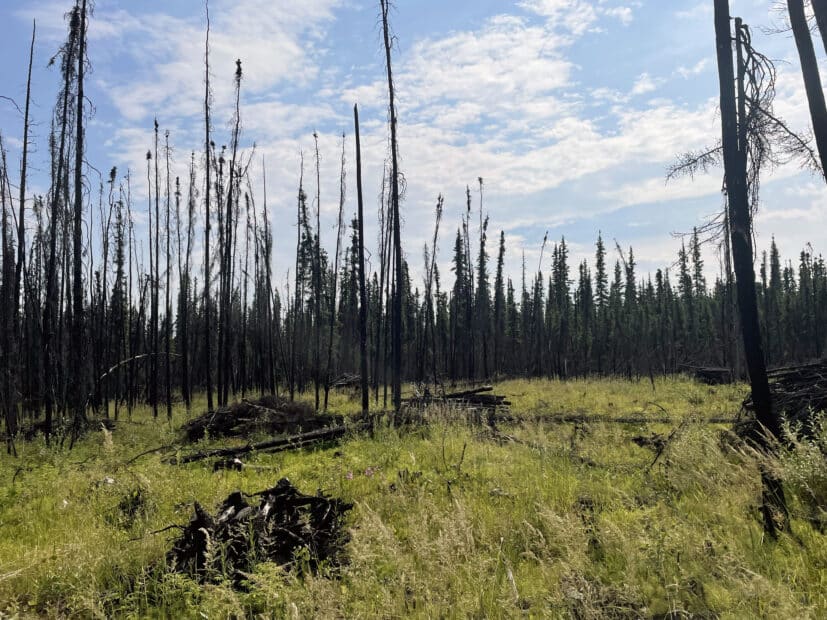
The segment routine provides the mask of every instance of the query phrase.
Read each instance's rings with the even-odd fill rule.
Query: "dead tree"
[[[787,0],[788,11],[791,25],[798,52],[809,107],[809,111],[821,164],[822,178],[827,179],[825,172],[827,168],[827,106],[819,72],[818,64],[804,7],[804,0]]]
[[[149,379],[150,383],[150,399],[154,418],[158,417],[158,399],[159,365],[158,355],[159,349],[159,300],[160,272],[159,235],[160,223],[159,151],[158,153],[159,126],[156,118],[154,124],[154,205],[155,209],[154,222],[154,229],[150,227],[150,264],[154,266],[154,272],[151,268],[151,345],[153,354],[150,358],[151,375]],[[150,200],[150,212],[153,204]]]
[[[736,20],[736,48],[738,63],[736,75],[733,66],[729,5],[728,0],[715,0],[715,24],[720,93],[720,107],[722,123],[722,148],[731,240],[741,327],[757,422],[773,436],[779,437],[781,432],[780,416],[773,409],[761,339],[753,263],[752,232],[748,170],[749,144],[745,79],[746,71],[744,56],[744,32],[740,20]],[[777,525],[772,511],[777,510],[786,515],[786,504],[780,480],[765,469],[762,473],[765,504],[765,530],[772,536],[776,535]],[[762,436],[763,432],[759,430],[756,436]]]
[[[10,226],[11,195],[8,180],[5,148],[0,135],[0,260],[0,340],[0,405],[6,425],[7,453],[16,455],[14,439],[17,429],[17,416],[12,378],[13,358],[12,344],[13,340],[12,314],[11,307],[15,303],[11,296],[14,276],[14,260]]]
[[[327,411],[333,361],[333,350],[334,332],[336,319],[338,273],[341,248],[342,229],[345,199],[345,135],[342,134],[342,146],[340,180],[340,195],[337,224],[337,237],[331,288],[329,299],[329,310],[330,314],[329,321],[328,347],[325,380],[324,404],[323,409]]]
[[[84,80],[86,60],[86,44],[87,0],[81,0],[80,11],[76,107],[76,135],[74,181],[73,240],[73,289],[72,342],[70,363],[73,422],[73,444],[82,425],[86,423],[85,403],[86,391],[85,355],[84,338],[85,328],[83,298],[83,263],[82,259],[83,195],[84,125]]]
[[[168,421],[172,419],[171,372],[171,337],[172,313],[170,295],[171,267],[170,239],[171,233],[170,223],[171,189],[169,131],[165,131],[166,189],[166,202],[165,231],[166,248],[165,271],[165,327],[164,331],[165,345],[165,396]]]
[[[321,349],[321,328],[322,324],[321,311],[322,285],[321,244],[320,212],[321,208],[320,201],[320,158],[318,142],[318,133],[314,131],[316,174],[316,229],[313,256],[313,289],[314,309],[313,313],[314,327],[313,372],[315,395],[315,410],[319,411],[320,399]]]
[[[31,92],[31,80],[36,32],[36,23],[33,22],[32,36],[31,41],[28,67],[23,130],[23,139],[18,203],[19,212],[18,219],[18,236],[17,261],[15,270],[14,293],[14,300],[19,299],[21,287],[21,278],[26,254],[25,231],[25,196],[27,180],[27,170],[28,158]],[[19,304],[15,304],[14,318],[16,323],[18,312]]]
[[[205,188],[205,217],[204,250],[204,317],[205,329],[204,333],[205,345],[205,361],[207,404],[209,410],[213,410],[213,403],[211,331],[211,310],[210,287],[211,283],[210,262],[210,230],[211,226],[210,209],[211,172],[210,149],[210,87],[209,64],[209,44],[210,28],[209,5],[208,0],[205,4],[206,12],[205,72],[205,92],[204,105],[205,127],[205,173],[206,177]]]
[[[827,0],[811,0],[811,4],[825,51],[827,53]]]
[[[394,263],[394,270],[396,285],[393,289],[392,308],[392,388],[394,409],[398,412],[401,408],[402,330],[402,256],[400,226],[400,204],[397,129],[397,116],[391,58],[391,37],[389,29],[389,0],[380,0],[389,97],[389,113],[391,160],[391,204],[390,215],[392,224]]]
[[[356,149],[357,195],[359,249],[358,254],[358,269],[360,302],[359,309],[360,339],[360,360],[362,413],[367,414],[369,409],[368,361],[367,344],[367,319],[368,315],[364,257],[364,223],[360,134],[358,110],[358,106],[354,104],[354,118]]]

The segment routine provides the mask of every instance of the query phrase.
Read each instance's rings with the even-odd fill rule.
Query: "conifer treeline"
[[[423,251],[422,282],[413,281],[407,260],[396,252],[399,230],[397,173],[386,171],[379,211],[378,270],[366,276],[365,303],[360,302],[360,223],[355,217],[344,231],[346,202],[345,166],[351,146],[343,136],[337,239],[332,257],[321,243],[318,146],[312,175],[305,175],[304,161],[296,198],[296,251],[291,290],[278,291],[272,278],[274,241],[266,195],[266,174],[240,146],[242,66],[239,60],[234,74],[235,102],[229,150],[211,140],[209,79],[205,95],[206,136],[203,157],[192,153],[187,179],[171,177],[170,136],[156,122],[144,180],[114,170],[95,188],[84,175],[84,74],[87,7],[79,0],[69,15],[67,40],[55,57],[62,78],[49,134],[50,178],[48,194],[26,196],[26,156],[18,173],[9,166],[0,135],[0,337],[0,400],[10,451],[21,417],[40,419],[45,436],[83,422],[90,407],[98,416],[118,416],[143,401],[171,415],[173,399],[181,398],[189,409],[194,394],[206,390],[211,403],[215,377],[219,405],[250,392],[282,393],[292,398],[313,388],[318,408],[326,407],[329,387],[339,376],[367,371],[373,402],[388,407],[394,365],[400,363],[403,380],[438,384],[503,376],[572,377],[594,374],[642,376],[676,372],[693,365],[729,366],[740,374],[733,277],[726,251],[722,276],[708,284],[697,229],[680,251],[674,268],[640,278],[631,247],[613,261],[601,237],[597,239],[594,261],[571,266],[565,239],[548,246],[546,237],[537,269],[525,265],[517,283],[505,272],[506,244],[503,231],[492,245],[483,203],[483,178],[478,179],[479,205],[473,205],[471,187],[453,243],[452,285],[443,280],[436,258],[445,201],[438,197],[433,237]],[[775,365],[822,356],[827,332],[827,270],[824,258],[804,249],[795,264],[782,261],[774,242],[760,265],[759,307],[768,363]],[[146,239],[135,238],[135,212],[145,207],[150,225]],[[146,182],[146,207],[131,198],[136,184]],[[362,365],[360,313],[365,308],[366,364]],[[205,263],[192,261],[201,240]],[[263,187],[261,206],[256,204],[254,187]],[[148,243],[149,267],[143,265],[143,243]],[[20,196],[13,196],[12,179],[16,178]]]

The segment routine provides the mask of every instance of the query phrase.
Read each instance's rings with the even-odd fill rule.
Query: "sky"
[[[399,148],[406,189],[402,209],[404,251],[415,274],[422,276],[423,246],[433,235],[433,212],[439,193],[446,198],[438,257],[444,280],[449,280],[451,249],[470,185],[476,223],[480,206],[489,217],[489,254],[494,257],[500,230],[506,235],[508,273],[518,282],[523,253],[530,272],[537,268],[543,236],[568,241],[573,273],[578,260],[592,257],[599,230],[609,246],[633,247],[640,276],[673,264],[681,241],[674,234],[690,231],[721,210],[721,170],[666,183],[666,170],[679,153],[713,144],[720,137],[712,0],[397,0],[391,15],[395,43],[393,60],[399,113]],[[257,205],[263,205],[263,173],[266,169],[268,210],[274,227],[276,279],[285,281],[295,248],[295,201],[303,154],[306,191],[315,195],[314,131],[320,136],[322,242],[332,250],[339,199],[339,170],[344,132],[347,183],[346,222],[352,217],[356,203],[352,106],[360,104],[368,240],[374,240],[383,166],[387,153],[387,93],[378,0],[210,0],[213,138],[218,145],[230,143],[235,59],[242,59],[242,144],[252,156],[253,188]],[[171,136],[174,172],[185,181],[192,150],[200,156],[203,128],[205,4],[202,0],[97,0],[89,28],[90,75],[86,92],[91,105],[87,136],[92,226],[98,227],[97,192],[100,176],[116,166],[122,180],[129,169],[139,234],[146,227],[146,151],[152,147],[154,118]],[[23,102],[32,19],[37,23],[33,85],[32,188],[43,193],[47,187],[49,118],[58,88],[57,68],[46,66],[65,37],[69,0],[0,0],[0,95]],[[827,250],[827,190],[822,179],[791,163],[766,172],[756,230],[759,250],[774,236],[784,257],[794,260],[808,242],[819,253]],[[791,34],[768,32],[783,22],[770,0],[731,0],[731,12],[753,27],[754,46],[776,62],[778,70],[776,113],[798,132],[809,132],[806,98]],[[10,162],[18,162],[23,120],[13,105],[0,98],[0,126]],[[713,247],[706,255],[710,277],[720,269]],[[821,40],[815,39],[822,68],[827,65]]]

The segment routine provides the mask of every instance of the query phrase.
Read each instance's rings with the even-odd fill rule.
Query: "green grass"
[[[489,617],[664,617],[671,612],[723,618],[827,617],[827,541],[803,518],[812,511],[805,489],[824,494],[824,461],[818,450],[806,447],[779,465],[790,480],[794,536],[765,542],[758,512],[760,488],[755,457],[725,447],[719,425],[686,423],[651,470],[654,453],[629,441],[635,434],[670,433],[675,424],[656,423],[667,415],[673,419],[735,415],[745,391],[742,386],[709,388],[681,378],[637,383],[612,380],[505,382],[496,391],[509,395],[514,411],[531,417],[541,413],[597,413],[609,417],[631,414],[652,416],[653,424],[545,424],[538,420],[501,428],[514,441],[501,441],[480,429],[440,415],[427,427],[404,431],[382,428],[374,438],[355,436],[324,450],[252,456],[247,462],[267,469],[213,473],[209,462],[173,468],[155,453],[125,465],[136,453],[177,440],[174,430],[186,417],[179,409],[171,427],[142,409],[111,434],[91,433],[71,452],[45,448],[41,441],[19,445],[20,458],[0,457],[0,615],[66,617]],[[174,532],[150,533],[189,520],[195,499],[212,510],[231,490],[259,491],[286,475],[305,493],[321,489],[355,504],[348,518],[350,563],[336,576],[298,577],[272,565],[258,565],[247,592],[234,591],[229,584],[203,586],[164,570],[164,557]],[[358,402],[336,393],[330,407],[336,412],[356,412]],[[132,519],[121,510],[139,490],[143,503]]]

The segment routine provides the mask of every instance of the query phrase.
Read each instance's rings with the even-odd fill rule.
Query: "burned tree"
[[[827,106],[819,72],[818,64],[804,7],[804,0],[787,0],[788,11],[791,25],[799,57],[809,107],[809,111],[821,164],[822,177],[825,178],[825,167],[827,167]]]
[[[73,441],[86,421],[85,402],[86,393],[85,352],[85,328],[83,298],[83,285],[82,236],[84,199],[83,188],[84,138],[84,80],[86,61],[87,0],[81,0],[80,9],[78,39],[78,63],[77,74],[75,158],[74,180],[73,239],[73,299],[71,361],[71,384],[73,423]]]
[[[391,39],[389,21],[390,0],[380,0],[389,97],[389,114],[391,161],[391,191],[390,212],[393,240],[393,264],[396,284],[393,290],[392,305],[392,387],[394,408],[399,411],[401,407],[402,337],[402,256],[400,226],[400,198],[397,129],[397,116],[391,58]]]
[[[781,421],[772,404],[761,338],[753,265],[752,224],[750,198],[750,182],[757,185],[760,160],[756,161],[754,147],[756,137],[751,131],[749,116],[760,115],[761,94],[758,85],[759,74],[768,68],[764,61],[755,54],[750,45],[748,32],[739,19],[735,20],[736,38],[737,74],[733,68],[732,45],[728,0],[715,0],[715,23],[722,126],[721,146],[725,171],[725,183],[728,206],[728,221],[731,240],[742,335],[757,421],[774,437],[780,437]],[[786,516],[787,511],[781,481],[765,468],[762,472],[765,506],[765,528],[770,535],[776,536],[777,522],[773,513],[775,508]],[[755,173],[752,179],[748,175],[750,163]],[[755,437],[762,437],[764,432],[758,429]],[[749,102],[747,88],[751,89]]]
[[[368,365],[367,341],[368,321],[367,295],[365,278],[364,237],[364,224],[362,180],[361,148],[358,107],[354,104],[354,118],[356,149],[358,218],[358,239],[359,248],[358,255],[359,291],[360,361],[362,413],[367,415],[369,408]]]
[[[207,0],[205,4],[206,12],[205,72],[205,89],[204,106],[205,128],[205,193],[204,256],[204,292],[203,296],[204,316],[204,334],[205,348],[204,355],[206,378],[207,401],[209,410],[213,409],[212,359],[211,304],[210,288],[211,284],[210,239],[211,222],[210,213],[211,172],[210,149],[211,144],[210,135],[210,102],[211,98],[209,68],[209,49],[210,27],[209,4]]]

